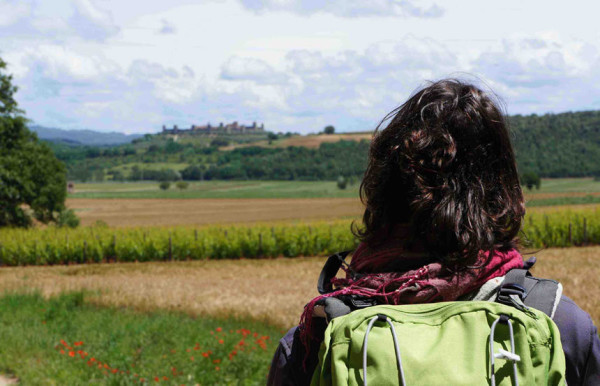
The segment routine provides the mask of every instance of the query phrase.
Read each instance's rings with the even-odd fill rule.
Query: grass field
[[[349,186],[343,190],[339,190],[335,181],[204,181],[190,183],[188,189],[179,190],[174,187],[166,191],[160,190],[157,182],[93,183],[75,183],[75,192],[69,195],[70,198],[158,198],[163,199],[222,198],[354,198],[358,197],[359,183]],[[567,179],[544,179],[540,190],[534,189],[530,191],[524,189],[526,199],[531,206],[546,202],[546,205],[587,203],[584,201],[600,202],[600,182],[589,178],[571,178]]]
[[[191,182],[186,190],[179,190],[173,186],[167,191],[160,190],[158,182],[90,183],[75,183],[75,192],[69,195],[70,198],[138,198],[181,199],[203,198],[208,199],[216,198],[223,199],[254,198],[345,198],[358,197],[358,184],[350,185],[344,191],[338,188],[335,181],[204,181],[200,182]]]
[[[36,294],[14,294],[0,297],[0,342],[0,372],[14,376],[22,385],[76,385],[99,384],[114,385],[155,384],[159,383],[181,385],[214,384],[228,384],[259,385],[264,383],[275,345],[281,333],[279,329],[255,322],[191,317],[183,313],[162,311],[144,313],[114,308],[98,307],[85,302],[85,294],[77,292],[46,299]]]

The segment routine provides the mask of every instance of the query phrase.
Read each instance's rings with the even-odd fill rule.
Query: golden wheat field
[[[91,225],[100,220],[111,226],[151,226],[198,225],[218,223],[247,223],[271,221],[315,220],[359,216],[362,211],[362,205],[357,198],[319,198],[297,199],[154,199],[87,199],[71,198],[67,200],[67,207],[75,210],[80,218],[83,225]]]
[[[84,290],[92,291],[91,301],[100,305],[130,307],[141,310],[167,309],[185,312],[194,315],[207,315],[221,317],[252,318],[270,323],[285,328],[296,324],[304,305],[308,300],[317,295],[316,282],[325,258],[308,258],[261,260],[232,260],[156,263],[133,263],[68,266],[0,268],[0,291],[40,290],[45,296],[67,291]],[[544,250],[537,253],[538,262],[534,270],[536,276],[558,279],[564,286],[565,293],[591,314],[597,325],[600,320],[600,283],[597,279],[600,275],[600,265],[596,263],[600,256],[600,246]]]

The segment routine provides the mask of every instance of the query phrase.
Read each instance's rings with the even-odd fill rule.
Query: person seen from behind
[[[352,255],[346,278],[331,280],[339,292],[379,304],[395,305],[476,299],[493,301],[506,274],[514,269],[531,268],[532,262],[525,263],[519,251],[519,234],[525,211],[525,206],[506,117],[491,96],[475,86],[459,80],[447,79],[432,83],[416,92],[402,105],[390,113],[381,123],[388,122],[386,128],[376,130],[370,147],[368,164],[361,186],[361,198],[365,206],[362,227],[354,230],[361,242]],[[567,385],[600,385],[600,339],[590,316],[566,296],[557,296],[553,311],[553,320],[558,328],[566,362]],[[268,385],[298,385],[309,384],[318,361],[318,353],[328,321],[315,310],[327,295],[323,295],[307,303],[299,325],[290,330],[282,339],[273,359],[268,379]]]

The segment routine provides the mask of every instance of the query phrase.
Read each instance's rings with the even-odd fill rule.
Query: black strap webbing
[[[318,292],[321,294],[325,294],[334,291],[331,283],[331,279],[333,279],[343,264],[345,264],[345,260],[346,256],[351,252],[349,251],[343,251],[330,256],[327,260],[320,274],[317,285]]]
[[[513,269],[507,273],[504,280],[499,289],[496,301],[503,304],[512,305],[512,302],[508,299],[512,295],[518,295],[527,307],[531,307],[543,312],[547,315],[551,317],[554,310],[557,299],[559,285],[557,281],[532,277],[528,270],[524,269]]]

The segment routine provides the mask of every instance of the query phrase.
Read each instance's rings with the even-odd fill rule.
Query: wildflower
[[[217,342],[220,344],[224,344],[224,340],[222,339],[221,339]]]
[[[222,328],[221,327],[217,327],[216,331],[218,332],[222,332]]]
[[[203,352],[202,355],[203,357],[208,358],[210,354],[207,352]]]
[[[192,361],[194,361],[194,356],[191,356],[190,359]]]
[[[118,371],[118,369],[113,369],[110,371],[114,374],[116,374]]]
[[[173,349],[172,348],[171,353],[176,353],[176,351],[177,350]]]
[[[45,319],[43,322],[42,320],[42,324],[46,324],[46,323]]]
[[[213,362],[214,364],[218,364],[222,361],[219,359],[214,359]]]
[[[219,371],[220,369],[219,365],[218,367],[217,365],[215,368],[215,371]]]
[[[154,381],[156,382],[160,382],[160,381],[159,377],[154,377]]]
[[[75,352],[71,351],[69,351],[69,355],[70,357],[74,357],[75,356]]]
[[[65,352],[62,348],[60,351],[60,354],[64,355],[65,353]]]
[[[163,376],[162,379],[166,381],[169,379],[167,376]]]

